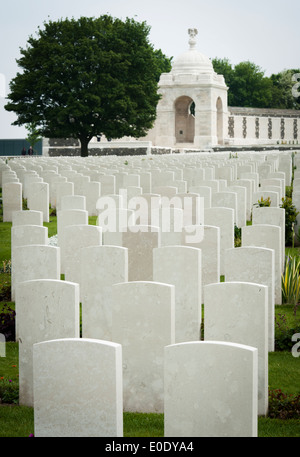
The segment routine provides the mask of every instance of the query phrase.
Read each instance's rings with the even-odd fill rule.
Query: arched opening
[[[175,105],[175,131],[176,143],[194,143],[195,127],[195,103],[190,97],[186,96],[181,96],[176,100]]]
[[[223,105],[222,100],[219,96],[216,103],[217,115],[217,135],[218,143],[219,145],[223,145]]]

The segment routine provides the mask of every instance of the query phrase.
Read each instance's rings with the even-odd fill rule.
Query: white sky
[[[173,0],[30,0],[2,0],[0,11],[0,139],[21,138],[27,136],[24,127],[14,127],[10,125],[15,119],[15,115],[4,110],[5,101],[4,96],[8,94],[10,81],[18,71],[16,60],[20,56],[19,49],[25,47],[29,36],[35,33],[39,26],[43,27],[44,21],[83,16],[96,17],[106,13],[122,19],[128,17],[140,21],[146,21],[151,28],[150,39],[156,49],[160,49],[169,57],[176,57],[188,49],[188,28],[198,28],[197,45],[198,50],[211,58],[228,58],[233,65],[243,61],[249,60],[259,66],[268,77],[273,73],[278,73],[284,69],[300,67],[300,34],[299,30],[300,0]]]

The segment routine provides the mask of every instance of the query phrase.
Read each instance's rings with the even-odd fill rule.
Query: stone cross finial
[[[196,40],[195,38],[198,33],[198,30],[195,28],[190,28],[189,30],[188,28],[188,33],[190,37],[189,42],[191,49],[193,46],[194,48],[196,44]]]

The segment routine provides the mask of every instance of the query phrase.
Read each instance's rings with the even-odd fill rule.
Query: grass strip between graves
[[[299,394],[300,363],[298,358],[293,357],[289,351],[269,353],[269,389],[280,389],[287,394]],[[0,437],[25,437],[34,434],[34,409],[16,404],[0,404]],[[124,437],[164,437],[164,418],[163,414],[157,414],[135,413],[124,412],[123,417]],[[295,419],[278,420],[267,417],[258,417],[258,437],[300,437],[300,433],[299,420]],[[0,358],[0,382],[11,380],[11,388],[18,390],[18,342],[8,342],[6,345],[6,356]]]
[[[0,406],[0,437],[28,437],[34,435],[34,412],[33,408],[18,405],[19,374],[18,363],[18,342],[7,342],[5,346],[5,356],[0,357],[0,398],[7,398],[9,402],[1,401]],[[299,395],[300,363],[300,357],[293,357],[291,350],[269,352],[269,388],[273,391],[281,391],[286,395]],[[124,437],[164,437],[164,414],[148,414],[123,412]],[[298,419],[282,419],[266,417],[258,417],[258,437],[300,437],[300,423]],[[276,323],[275,331],[277,335],[286,333],[286,329],[300,329],[300,309],[295,316],[293,307],[289,305],[281,305],[275,307]],[[11,257],[11,222],[0,222],[0,265],[6,265]],[[55,214],[51,214],[49,223],[43,223],[48,229],[49,238],[57,233],[57,220]],[[0,275],[0,285],[3,289],[9,280],[9,273],[3,271]],[[6,305],[14,309],[14,303],[7,299],[0,299],[0,313]],[[286,250],[290,254],[300,254],[296,248]],[[96,217],[89,217],[89,224],[96,225]]]

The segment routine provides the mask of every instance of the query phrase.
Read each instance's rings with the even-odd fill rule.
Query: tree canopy
[[[260,108],[287,109],[300,109],[300,90],[299,97],[295,97],[295,90],[292,89],[297,83],[295,76],[300,74],[300,69],[285,70],[277,74],[273,74],[269,77],[265,76],[264,72],[260,67],[249,61],[242,62],[234,66],[230,62],[227,58],[222,59],[216,58],[212,60],[214,69],[218,74],[222,74],[229,89],[228,94],[228,106]]]
[[[29,36],[26,48],[20,48],[21,57],[16,61],[21,69],[10,83],[10,91],[5,109],[17,113],[17,119],[13,125],[35,124],[40,135],[51,138],[63,138],[72,137],[81,140],[81,156],[88,156],[88,144],[92,137],[102,134],[109,138],[120,138],[124,136],[143,137],[153,125],[156,117],[156,107],[159,100],[158,85],[160,74],[171,70],[171,60],[164,55],[161,50],[155,50],[149,40],[150,27],[144,22],[140,23],[128,18],[124,21],[105,15],[98,18],[63,19],[44,23],[44,28],[39,28],[35,37]]]

